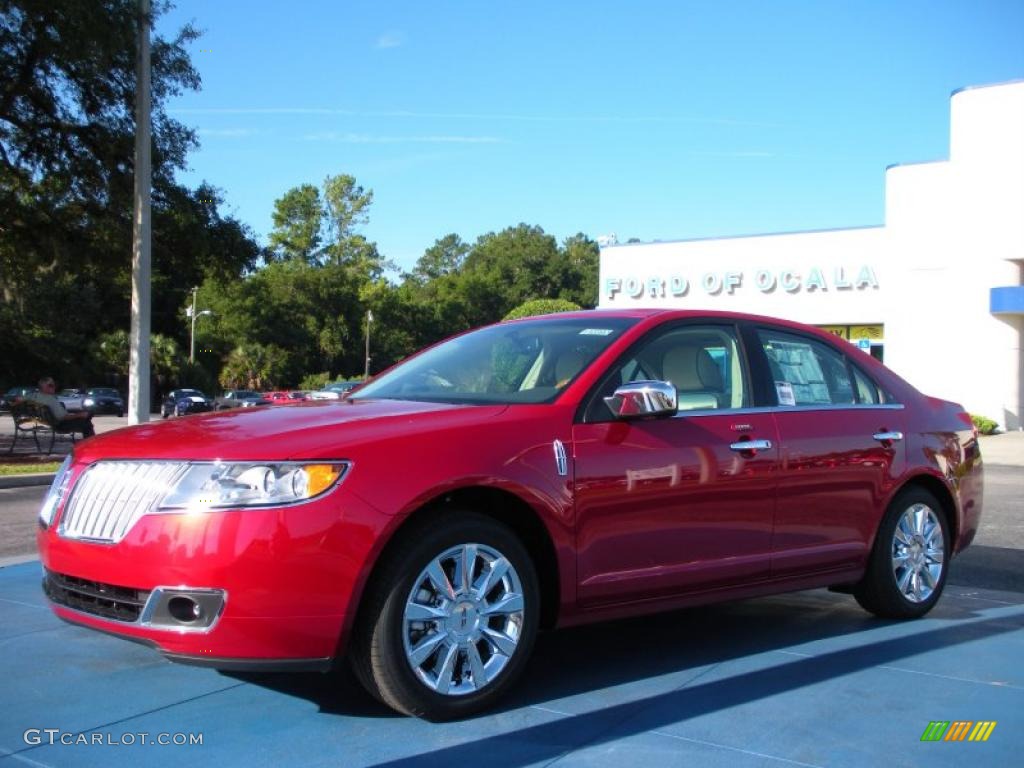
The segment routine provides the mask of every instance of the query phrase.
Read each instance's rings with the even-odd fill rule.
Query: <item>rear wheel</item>
[[[506,691],[524,669],[535,638],[539,614],[539,591],[534,566],[522,543],[510,529],[486,517],[469,512],[456,512],[405,538],[380,569],[366,595],[360,621],[355,630],[350,656],[356,675],[371,693],[399,712],[435,720],[462,718],[488,707]]]
[[[946,581],[950,551],[949,529],[944,509],[931,493],[923,489],[912,488],[903,491],[892,502],[880,527],[865,576],[853,591],[858,603],[867,610],[885,618],[904,619],[922,617],[937,603]]]

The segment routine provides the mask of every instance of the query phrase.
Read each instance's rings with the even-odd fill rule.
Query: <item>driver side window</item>
[[[618,386],[635,381],[656,380],[670,382],[677,391],[677,412],[734,409],[749,406],[746,367],[734,327],[725,326],[676,326],[655,331],[614,366],[606,377],[586,411],[585,420],[589,422],[608,421],[613,418],[604,398],[612,395]]]

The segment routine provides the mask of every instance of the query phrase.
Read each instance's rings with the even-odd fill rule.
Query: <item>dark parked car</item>
[[[803,589],[831,587],[835,604],[851,599],[886,620],[924,617],[940,600],[952,560],[973,541],[982,512],[983,480],[977,433],[961,405],[923,394],[869,355],[823,331],[796,323],[737,313],[639,310],[562,313],[497,324],[440,343],[384,372],[348,398],[287,408],[242,409],[114,431],[83,442],[64,463],[41,509],[37,534],[47,595],[56,614],[67,621],[147,643],[177,661],[232,668],[324,668],[344,654],[367,690],[398,711],[434,719],[465,717],[494,703],[524,671],[538,630]],[[652,647],[634,625],[608,627],[632,653]],[[92,660],[69,636],[60,653],[73,666]],[[922,653],[935,643],[925,626],[906,648]],[[822,628],[835,618],[827,611],[806,620]],[[861,629],[844,618],[841,632]]]
[[[38,387],[34,386],[28,387],[13,387],[0,397],[0,410],[6,411],[10,409],[11,405],[31,393],[38,391]]]
[[[204,393],[195,389],[177,389],[170,392],[162,403],[161,414],[165,419],[172,415],[181,416],[188,414],[207,412],[213,410],[213,403]]]
[[[125,404],[123,398],[116,389],[103,387],[95,387],[87,390],[82,400],[82,405],[85,410],[94,415],[101,414],[114,414],[121,418],[125,412]]]
[[[271,404],[271,400],[267,399],[258,392],[250,390],[227,390],[219,397],[214,400],[214,410],[224,410],[241,407],[241,408],[267,405]]]

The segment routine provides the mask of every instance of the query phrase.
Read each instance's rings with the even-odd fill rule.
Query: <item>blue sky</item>
[[[560,239],[580,231],[647,241],[882,224],[885,165],[932,160],[947,157],[949,94],[958,87],[1024,78],[1024,0],[905,1],[609,2],[297,2],[181,0],[157,25],[165,35],[191,19],[205,34],[190,50],[204,87],[170,102],[174,116],[197,129],[203,146],[191,156],[185,183],[207,180],[225,191],[226,208],[266,241],[274,201],[293,185],[321,182],[327,174],[350,173],[376,196],[364,233],[405,270],[439,237],[454,231],[471,243],[478,235],[522,222],[541,226]]]

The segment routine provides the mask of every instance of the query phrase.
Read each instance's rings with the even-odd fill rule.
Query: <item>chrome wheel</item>
[[[927,504],[917,503],[907,508],[899,518],[893,534],[891,560],[892,570],[899,593],[907,600],[913,603],[922,603],[928,600],[940,581],[944,566],[944,541],[942,527],[936,514]]]
[[[449,548],[429,563],[415,580],[405,602],[402,623],[402,639],[407,662],[418,679],[431,690],[444,696],[462,696],[480,691],[499,676],[514,656],[523,634],[525,601],[521,579],[511,562],[496,549],[482,544],[468,543]]]

